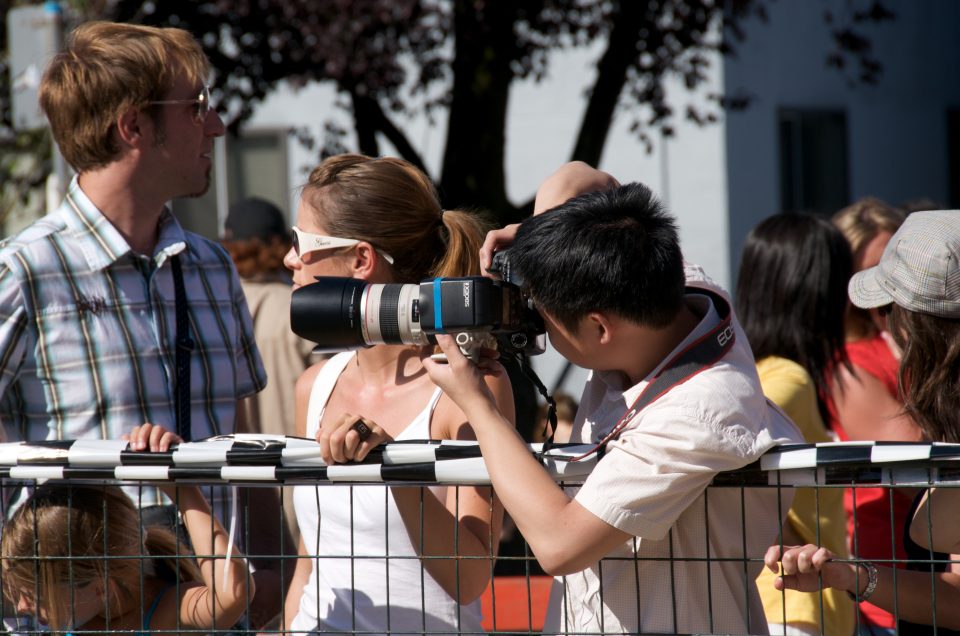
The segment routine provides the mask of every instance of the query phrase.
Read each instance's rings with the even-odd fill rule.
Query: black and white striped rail
[[[26,442],[0,444],[0,480],[80,480],[175,481],[294,484],[323,482],[489,484],[489,477],[476,442],[430,440],[394,442],[375,449],[363,462],[328,466],[322,461],[316,441],[293,437],[236,434],[181,444],[164,453],[133,452],[125,441],[93,440]],[[783,445],[772,449],[758,461],[737,470],[716,475],[714,486],[774,486],[919,485],[960,482],[960,444],[851,442],[841,443]],[[530,444],[531,452],[558,482],[582,483],[599,458],[588,444],[556,444],[544,453],[542,444]],[[580,461],[571,461],[586,453]]]

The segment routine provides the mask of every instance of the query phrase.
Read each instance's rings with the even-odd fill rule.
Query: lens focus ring
[[[403,285],[399,284],[385,284],[383,288],[380,300],[379,309],[379,317],[381,336],[385,344],[403,344],[400,334],[398,316],[398,312],[399,300]]]

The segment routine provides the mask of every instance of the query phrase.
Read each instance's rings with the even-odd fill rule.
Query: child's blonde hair
[[[32,597],[36,608],[44,607],[51,627],[56,630],[65,629],[71,616],[69,591],[65,596],[57,588],[76,588],[99,582],[105,593],[110,592],[108,606],[116,606],[120,594],[135,589],[140,578],[151,572],[154,559],[158,559],[182,581],[202,580],[199,569],[191,558],[187,558],[191,553],[166,528],[151,526],[141,529],[139,512],[129,497],[116,487],[69,486],[47,484],[39,487],[4,526],[1,546],[3,560],[2,581],[5,593],[15,604],[20,596]]]

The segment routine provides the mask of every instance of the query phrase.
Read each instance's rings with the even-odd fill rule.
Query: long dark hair
[[[903,352],[900,364],[899,383],[904,402],[904,408],[931,441],[960,443],[960,320],[945,318],[907,310],[894,303],[888,318],[890,330]]]
[[[824,399],[830,393],[830,371],[838,364],[849,365],[844,344],[844,310],[847,303],[847,286],[852,270],[852,259],[849,245],[840,231],[826,220],[807,214],[779,214],[764,220],[749,233],[743,250],[736,292],[736,309],[757,360],[770,356],[782,357],[797,362],[809,373],[817,389],[819,410],[825,422],[829,421]]]

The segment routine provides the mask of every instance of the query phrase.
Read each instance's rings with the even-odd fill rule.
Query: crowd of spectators
[[[501,534],[519,533],[545,572],[557,575],[544,629],[547,633],[634,633],[911,634],[960,628],[960,582],[953,562],[960,549],[952,491],[930,487],[910,497],[895,488],[706,490],[717,473],[746,466],[779,444],[807,441],[960,441],[960,211],[904,211],[873,198],[859,200],[828,219],[808,214],[777,214],[763,221],[746,238],[734,299],[682,254],[675,220],[650,190],[576,162],[562,166],[541,185],[531,219],[489,232],[476,213],[444,209],[429,177],[405,160],[344,154],[322,160],[303,187],[291,235],[284,212],[262,199],[243,200],[231,208],[222,245],[183,230],[166,205],[172,198],[201,195],[208,188],[213,140],[225,131],[204,83],[210,66],[194,38],[182,30],[93,22],[77,29],[42,77],[40,101],[62,154],[77,172],[60,209],[0,243],[0,421],[9,440],[126,439],[133,451],[154,452],[219,433],[250,432],[315,438],[327,465],[362,460],[381,443],[410,439],[473,440],[481,449],[493,487],[297,487],[286,494],[283,517],[279,489],[259,488],[245,495],[258,506],[233,543],[224,529],[220,494],[169,485],[145,499],[143,489],[37,487],[11,501],[2,541],[5,608],[36,616],[56,630],[259,629],[384,633],[481,631],[479,598],[489,584]],[[435,348],[384,343],[318,360],[289,327],[291,290],[334,278],[381,284],[487,274],[494,251],[505,250],[556,351],[592,373],[579,399],[563,397],[556,428],[535,426],[536,441],[517,435],[512,388],[495,350],[480,348],[468,359],[449,335],[437,334]],[[545,440],[588,444],[603,454],[577,490],[556,485],[526,444]],[[290,532],[301,556],[285,575],[276,563]],[[132,503],[159,505],[165,530]],[[193,548],[197,563],[167,558]],[[91,567],[73,569],[77,557],[88,557]]]

